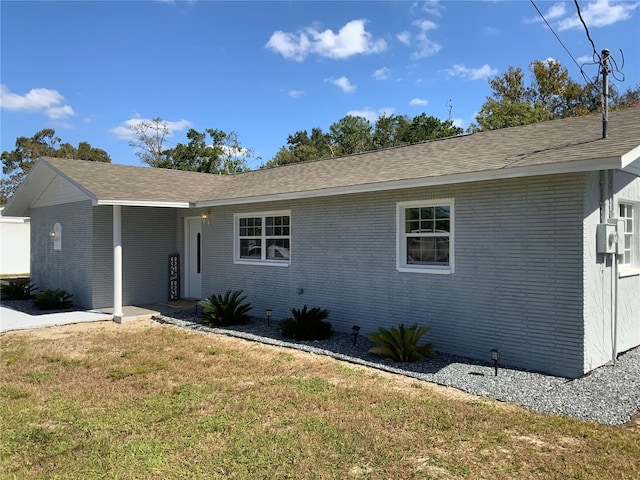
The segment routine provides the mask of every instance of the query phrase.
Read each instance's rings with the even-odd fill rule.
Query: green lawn
[[[640,433],[629,427],[610,427],[563,417],[532,413],[522,408],[303,352],[267,346],[238,339],[143,322],[120,325],[109,322],[8,333],[0,336],[0,479],[170,479],[174,478],[277,479],[404,479],[419,478],[458,479],[467,478],[506,479],[523,478],[640,479]]]

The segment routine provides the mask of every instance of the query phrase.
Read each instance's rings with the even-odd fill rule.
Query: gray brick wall
[[[35,208],[31,210],[31,280],[42,291],[52,289],[61,289],[71,293],[74,305],[81,308],[90,308],[92,304],[92,257],[91,253],[93,232],[91,228],[92,218],[92,208],[90,200],[60,205]],[[62,245],[61,250],[54,250],[51,235],[55,222],[60,223],[62,231],[61,239]]]
[[[131,207],[122,207],[123,294],[123,305],[142,305],[168,301],[168,256],[177,251],[176,210],[169,208]],[[94,281],[97,286],[93,299],[95,308],[113,306],[113,248],[112,207],[108,206],[95,207],[94,242]]]
[[[582,228],[584,175],[572,174],[366,194],[211,209],[212,224],[204,227],[203,259],[204,263],[203,294],[221,293],[229,289],[243,289],[254,306],[254,314],[260,316],[266,307],[273,308],[276,319],[288,315],[290,308],[306,305],[329,308],[331,322],[336,330],[350,331],[352,324],[360,324],[364,332],[405,322],[431,325],[429,337],[438,350],[489,360],[491,347],[500,347],[504,363],[569,376],[583,374],[583,300]],[[451,197],[455,203],[455,274],[441,275],[398,272],[396,266],[396,202],[427,199]],[[292,264],[287,268],[233,264],[233,213],[290,209],[292,220]]]

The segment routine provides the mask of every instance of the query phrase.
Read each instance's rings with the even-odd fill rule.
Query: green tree
[[[378,149],[398,146],[407,143],[408,131],[412,121],[405,115],[384,115],[376,120],[374,128],[372,143],[374,149]]]
[[[405,115],[391,115],[378,118],[373,128],[369,121],[362,117],[346,116],[337,122],[331,125],[329,133],[323,133],[319,127],[313,128],[311,137],[305,129],[288,136],[287,145],[282,147],[271,160],[260,167],[266,168],[305,161],[329,158],[424,141],[438,138],[454,136],[463,133],[462,129],[453,125],[451,120],[443,121],[423,113],[411,119]]]
[[[287,146],[283,146],[274,157],[262,167],[271,167],[304,161],[314,160],[332,157],[330,141],[328,135],[323,133],[320,128],[314,126],[310,137],[306,130],[298,131],[294,134],[288,136],[287,141]]]
[[[481,129],[489,130],[544,121],[550,119],[584,115],[601,111],[602,80],[601,78],[583,85],[571,79],[568,71],[558,60],[544,60],[530,63],[531,81],[529,86],[525,86],[524,73],[520,68],[511,67],[503,74],[490,79],[492,95],[487,98],[476,118],[478,125],[472,125],[471,130]],[[610,109],[625,108],[640,104],[640,86],[628,90],[619,95],[615,85],[610,84],[608,101]]]
[[[156,117],[150,120],[145,120],[130,124],[129,128],[136,138],[129,142],[129,146],[135,149],[135,155],[138,156],[142,163],[146,164],[152,167],[160,167],[167,164],[163,153],[165,149],[165,143],[166,137],[171,133],[166,121],[159,117]]]
[[[199,132],[192,128],[187,132],[188,144],[178,143],[174,148],[161,151],[160,160],[156,163],[156,167],[211,173],[231,173],[244,171],[248,169],[246,159],[252,155],[251,151],[242,147],[235,132],[228,133],[215,129],[207,129],[203,132]]]
[[[492,96],[487,98],[476,117],[480,130],[491,130],[533,123],[550,119],[551,115],[542,104],[532,102],[532,90],[526,87],[524,81],[524,72],[519,68],[509,67],[506,73],[490,79],[490,85],[493,92]]]
[[[88,142],[80,142],[77,148],[68,143],[60,143],[61,139],[57,137],[54,129],[43,129],[31,137],[17,137],[15,145],[15,149],[11,151],[4,151],[1,155],[4,177],[1,181],[0,190],[0,203],[6,203],[34,165],[37,159],[41,157],[72,158],[89,161],[110,162],[111,158],[106,151],[93,147]]]
[[[640,85],[638,85],[634,88],[629,88],[621,94],[617,94],[614,103],[613,108],[623,108],[640,107]]]
[[[228,133],[220,132],[223,134],[220,141],[223,154],[220,173],[237,173],[247,171],[249,170],[247,159],[253,156],[253,151],[242,146],[235,130]]]
[[[432,116],[428,116],[424,113],[414,117],[405,132],[403,137],[404,143],[416,143],[429,140],[454,136],[463,133],[463,129],[459,127],[454,126],[451,120],[442,121],[437,118]]]
[[[335,123],[330,126],[329,138],[332,151],[332,156],[338,156],[347,155],[364,152],[371,150],[373,145],[372,140],[372,127],[370,122],[365,118],[358,116],[347,115]]]

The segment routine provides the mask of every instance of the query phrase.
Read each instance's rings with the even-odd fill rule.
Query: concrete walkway
[[[13,330],[28,329],[87,322],[103,321],[112,320],[114,316],[107,313],[92,312],[86,311],[77,311],[36,315],[30,315],[26,313],[0,306],[0,332],[4,332]]]
[[[113,309],[109,308],[89,311],[72,311],[56,313],[31,315],[20,311],[5,307],[0,304],[0,333],[15,330],[39,328],[60,325],[113,320]],[[147,319],[159,314],[168,315],[176,311],[195,307],[195,301],[180,301],[164,304],[157,304],[141,306],[127,306],[123,307],[124,318],[123,322]]]

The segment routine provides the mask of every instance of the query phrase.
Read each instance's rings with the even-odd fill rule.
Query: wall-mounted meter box
[[[597,253],[604,254],[613,254],[617,253],[617,245],[618,241],[616,229],[616,225],[608,224],[597,224],[597,230],[596,241]]]

